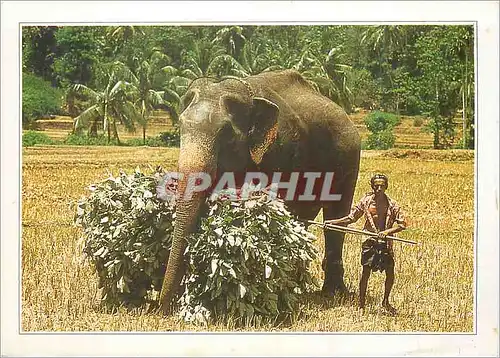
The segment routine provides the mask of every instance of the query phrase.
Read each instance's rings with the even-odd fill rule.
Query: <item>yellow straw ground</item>
[[[373,173],[379,171],[387,174],[390,180],[388,194],[404,208],[410,223],[410,228],[399,236],[422,243],[417,246],[395,243],[396,277],[392,300],[399,313],[396,317],[385,316],[378,308],[382,298],[384,274],[372,274],[368,288],[367,311],[363,314],[356,309],[356,297],[342,301],[325,299],[314,293],[303,298],[301,314],[292,323],[240,328],[220,323],[207,328],[184,324],[174,317],[165,318],[159,315],[140,311],[108,313],[99,308],[96,277],[90,266],[81,260],[80,230],[72,226],[76,201],[83,195],[87,195],[86,186],[106,178],[108,170],[116,174],[120,168],[130,172],[138,165],[144,170],[161,165],[166,169],[176,169],[178,149],[163,148],[81,147],[61,147],[49,146],[23,149],[22,190],[22,330],[27,331],[226,331],[230,330],[261,331],[400,332],[473,332],[474,212],[474,165],[472,160],[450,161],[382,157],[379,152],[363,152],[355,198],[356,202],[369,189],[368,180]],[[356,294],[360,270],[359,258],[361,245],[360,237],[348,235],[345,242],[344,255],[346,284]],[[310,270],[322,281],[321,262],[319,258]],[[323,253],[323,235],[318,228],[310,228],[318,237],[318,247]],[[355,227],[361,227],[361,219]],[[437,158],[441,152],[435,151]]]

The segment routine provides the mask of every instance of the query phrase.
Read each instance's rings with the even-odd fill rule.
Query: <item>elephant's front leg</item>
[[[337,231],[324,229],[325,245],[325,253],[322,264],[325,276],[322,289],[322,293],[328,296],[332,296],[336,293],[348,294],[348,290],[344,282],[343,250],[343,246],[345,234]],[[344,212],[347,210],[339,210],[342,203],[332,204],[324,208],[324,220],[336,219],[345,215]]]

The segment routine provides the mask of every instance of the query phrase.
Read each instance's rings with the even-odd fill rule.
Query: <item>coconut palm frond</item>
[[[89,97],[89,99],[95,102],[97,102],[99,98],[99,93],[86,86],[82,84],[75,84],[71,86],[70,85],[70,90],[79,93],[83,94],[85,96]]]
[[[124,102],[120,108],[120,112],[122,116],[123,123],[127,129],[131,128],[135,129],[134,124],[136,122],[143,126],[147,124],[147,118],[143,116],[134,104],[130,102]]]
[[[171,58],[168,55],[157,49],[154,49],[152,53],[151,52],[150,60],[153,65],[153,67],[158,67],[162,64],[171,62]]]
[[[156,106],[163,103],[163,99],[161,95],[160,96],[160,92],[152,90],[149,90],[148,93],[148,98],[150,103],[154,106]]]
[[[203,74],[199,73],[197,73],[191,69],[189,68],[187,68],[182,71],[181,75],[192,80],[203,76]]]
[[[109,97],[113,98],[122,93],[119,92],[121,92],[125,89],[125,85],[126,86],[124,81],[119,81],[117,82],[116,82],[109,92]]]
[[[88,126],[88,124],[97,118],[101,117],[101,114],[99,110],[99,105],[95,104],[82,112],[81,114],[74,118],[74,127],[75,129],[79,129]]]
[[[176,76],[179,71],[178,69],[173,66],[169,65],[167,66],[165,66],[160,69],[162,71],[167,75],[170,76]]]
[[[232,68],[230,72],[233,73],[236,77],[241,78],[247,77],[251,75],[243,68]]]
[[[140,81],[139,80],[132,70],[127,66],[123,63],[119,61],[115,61],[112,65],[112,77],[117,78],[119,78],[130,82],[136,84]]]
[[[163,100],[168,102],[171,103],[172,101],[180,103],[181,102],[181,98],[176,91],[173,90],[169,88],[165,88],[163,92]]]
[[[280,70],[284,69],[282,65],[272,65],[270,66],[269,66],[263,69],[261,72],[265,72],[270,71]]]

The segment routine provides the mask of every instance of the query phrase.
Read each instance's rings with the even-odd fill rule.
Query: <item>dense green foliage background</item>
[[[90,135],[96,135],[99,129],[119,142],[116,124],[120,123],[129,128],[140,125],[145,133],[150,112],[156,108],[163,108],[169,111],[173,119],[178,119],[179,99],[192,79],[202,76],[236,76],[243,77],[268,70],[290,68],[296,69],[322,93],[338,103],[348,112],[361,108],[410,115],[423,115],[430,119],[429,129],[434,135],[434,148],[445,148],[451,145],[449,139],[453,134],[455,117],[462,117],[466,134],[464,147],[474,148],[474,30],[472,26],[398,25],[354,26],[287,26],[37,26],[23,27],[22,34],[23,43],[22,66],[24,77],[35,76],[65,92],[60,112],[76,117],[77,127],[87,129]],[[52,106],[43,108],[42,113],[25,110],[23,103],[23,124],[27,125],[38,116],[56,111]],[[23,89],[23,102],[29,98]]]

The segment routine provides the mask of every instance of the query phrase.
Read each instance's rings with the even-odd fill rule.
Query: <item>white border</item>
[[[498,81],[499,1],[479,2],[468,1],[420,2],[237,2],[58,2],[38,2],[2,2],[1,15],[1,81],[1,174],[1,270],[1,345],[1,355],[65,355],[102,356],[109,355],[130,356],[134,353],[143,356],[175,355],[216,356],[257,356],[261,355],[304,356],[360,355],[377,356],[401,355],[498,356],[498,255],[499,251],[498,220],[498,148],[499,119],[498,102],[499,94]],[[226,334],[161,334],[147,335],[119,334],[19,335],[18,288],[19,189],[19,79],[19,22],[55,23],[91,22],[153,22],[158,24],[186,22],[196,23],[291,22],[297,23],[345,21],[436,22],[448,21],[459,22],[478,21],[479,76],[476,83],[478,96],[477,168],[479,173],[476,191],[478,198],[477,215],[478,234],[477,247],[477,334],[433,335],[379,334],[364,335],[280,334],[265,335],[261,334],[230,335]]]

